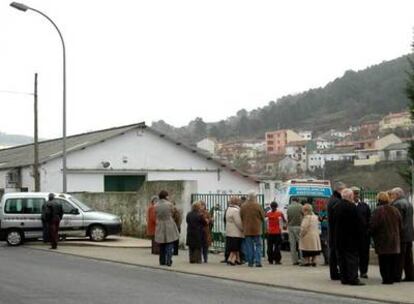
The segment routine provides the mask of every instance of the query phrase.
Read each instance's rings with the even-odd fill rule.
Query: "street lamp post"
[[[42,12],[36,9],[30,7],[22,3],[12,2],[10,6],[19,10],[25,12],[29,10],[33,11],[41,15],[51,22],[57,31],[60,37],[62,45],[63,51],[63,124],[62,155],[62,174],[63,178],[62,179],[63,183],[62,190],[65,193],[67,190],[66,153],[66,52],[64,40],[62,35],[59,29],[52,19]]]

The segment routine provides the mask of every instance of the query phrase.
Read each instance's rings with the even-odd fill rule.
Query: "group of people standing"
[[[186,243],[189,248],[189,263],[208,263],[208,253],[212,240],[212,232],[221,235],[220,230],[214,231],[214,216],[221,216],[225,226],[225,262],[232,266],[246,264],[250,267],[262,267],[262,243],[263,227],[266,226],[267,254],[269,264],[281,264],[282,229],[287,226],[288,230],[292,265],[317,266],[316,258],[322,252],[329,267],[331,280],[340,280],[342,284],[359,286],[364,284],[359,278],[367,279],[371,244],[372,240],[378,257],[380,271],[384,285],[402,281],[414,281],[413,250],[414,231],[413,222],[413,206],[405,197],[404,191],[400,188],[395,188],[387,192],[380,192],[377,197],[377,207],[373,211],[360,197],[360,189],[354,187],[348,188],[342,183],[337,183],[334,188],[334,192],[327,204],[315,215],[312,204],[300,202],[293,198],[287,209],[287,219],[279,209],[277,202],[271,202],[269,211],[265,212],[256,199],[256,193],[252,192],[246,197],[234,196],[230,198],[227,208],[222,212],[213,208],[210,214],[204,201],[194,202],[186,217],[187,229]],[[159,254],[159,265],[172,266],[172,254],[178,254],[178,242],[182,216],[178,209],[170,202],[166,191],[161,191],[158,196],[152,199],[147,214],[147,234],[152,238],[152,254]]]
[[[348,188],[342,183],[337,183],[332,197],[328,203],[329,251],[330,276],[332,280],[340,280],[342,284],[351,285],[365,285],[359,278],[368,278],[368,269],[371,238],[373,239],[375,250],[378,255],[379,265],[383,284],[391,284],[402,281],[414,281],[414,274],[412,250],[412,243],[414,238],[413,221],[413,206],[407,200],[401,188],[395,188],[387,192],[380,192],[377,197],[377,208],[371,213],[369,206],[360,200],[359,188]],[[405,279],[401,278],[404,271]]]
[[[263,224],[265,219],[265,215],[264,211],[257,201],[256,197],[257,197],[256,193],[252,192],[248,194],[247,198],[242,198],[234,196],[230,198],[229,205],[225,213],[226,237],[225,244],[225,260],[230,266],[240,265],[247,261],[248,267],[262,267],[262,242]]]

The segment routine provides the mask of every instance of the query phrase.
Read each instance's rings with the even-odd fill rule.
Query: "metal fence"
[[[226,232],[224,219],[226,210],[229,202],[230,198],[235,196],[240,198],[247,197],[247,194],[191,194],[191,202],[201,201],[200,200],[205,202],[208,210],[213,219],[213,225],[211,226],[212,242],[211,249],[215,251],[225,251],[225,232]],[[264,210],[264,195],[260,194],[257,196],[257,200]],[[265,252],[265,248],[264,237],[263,238],[263,253]]]
[[[377,203],[377,199],[376,199],[378,192],[376,191],[366,190],[362,190],[360,194],[361,201],[362,201],[368,204],[372,212],[376,207]]]

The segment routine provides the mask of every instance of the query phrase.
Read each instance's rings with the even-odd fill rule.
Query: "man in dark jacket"
[[[335,207],[335,232],[334,245],[336,250],[340,272],[341,283],[347,285],[357,285],[355,286],[366,285],[359,281],[358,274],[359,259],[358,255],[361,242],[362,229],[361,228],[361,221],[354,201],[352,189],[345,188],[341,193],[342,199]]]
[[[336,206],[341,200],[341,191],[346,188],[345,184],[338,181],[335,185],[333,194],[329,200],[327,205],[328,221],[328,236],[329,256],[329,260],[330,276],[331,280],[339,280],[340,276],[339,272],[334,239],[335,239],[335,215],[334,211]]]
[[[407,281],[411,282],[414,281],[414,269],[413,262],[412,243],[414,239],[413,216],[413,207],[411,203],[409,203],[405,197],[404,191],[400,188],[395,188],[391,191],[392,195],[391,202],[392,200],[392,206],[396,207],[399,211],[401,215],[402,219],[402,229],[400,255],[400,261],[398,269],[396,275],[395,281],[398,282],[402,280],[402,275],[404,270],[405,277],[402,281]]]
[[[359,217],[360,215],[362,233],[361,238],[361,246],[359,252],[359,263],[360,277],[367,279],[368,277],[367,273],[368,273],[369,258],[370,252],[370,243],[369,227],[371,215],[370,207],[365,202],[361,201],[360,196],[360,189],[357,187],[352,187],[351,189],[354,195],[354,201],[356,205]]]
[[[42,219],[44,219],[49,229],[48,233],[49,235],[49,239],[51,243],[51,249],[57,249],[59,226],[60,222],[63,217],[63,209],[61,204],[55,199],[55,195],[53,193],[49,193],[48,202],[46,202],[45,206],[42,211]]]

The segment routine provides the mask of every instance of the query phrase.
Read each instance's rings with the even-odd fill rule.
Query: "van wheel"
[[[89,231],[89,236],[91,241],[98,242],[103,241],[106,237],[106,231],[104,227],[100,225],[95,225],[91,227]]]
[[[6,240],[9,246],[18,246],[22,244],[23,242],[23,235],[21,231],[13,229],[8,231],[6,236]]]

